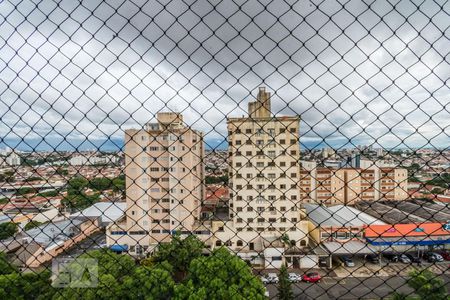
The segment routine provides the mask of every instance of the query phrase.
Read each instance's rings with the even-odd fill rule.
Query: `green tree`
[[[9,262],[7,258],[5,253],[1,252],[0,253],[0,275],[2,275],[14,273],[18,271],[16,267]]]
[[[117,177],[112,180],[112,187],[115,192],[124,192],[125,190],[125,179],[121,177]]]
[[[44,224],[45,224],[45,222],[31,221],[27,223],[24,228],[25,231],[38,227]]]
[[[83,193],[79,195],[69,195],[65,197],[62,201],[62,203],[64,206],[72,209],[81,210],[90,206],[94,204],[100,200],[99,195],[97,194],[90,195],[86,195]]]
[[[153,260],[157,263],[161,263],[165,261],[169,262],[173,267],[173,269],[175,276],[178,280],[182,280],[185,276],[191,262],[192,261],[197,258],[200,257],[205,246],[203,242],[193,235],[191,235],[184,239],[182,239],[179,233],[175,233],[172,237],[171,243],[161,244]]]
[[[0,224],[0,240],[6,239],[10,237],[14,236],[17,231],[18,227],[17,224],[11,222],[7,222],[7,223]]]
[[[439,300],[450,299],[447,292],[444,282],[435,274],[428,270],[424,269],[425,270],[415,270],[410,273],[410,278],[408,281],[408,285],[415,290],[415,292],[421,300]]]
[[[99,178],[94,178],[90,181],[89,186],[93,189],[100,191],[106,190],[112,188],[112,180],[106,177],[97,177]]]
[[[127,279],[124,283],[123,289],[131,292],[130,298],[135,299],[147,299],[162,300],[169,299],[174,292],[175,283],[169,271],[161,266],[151,267],[142,266],[137,268],[133,275]]]
[[[15,195],[21,196],[22,195],[33,193],[37,192],[36,191],[34,188],[28,187],[22,187],[24,188],[20,188],[16,190]]]
[[[41,272],[20,273],[16,272],[4,275],[0,275],[0,299],[17,299],[21,300],[36,299],[38,300],[51,299],[55,291],[51,286],[50,273],[49,271],[45,271]]]
[[[55,174],[59,175],[66,176],[68,175],[68,171],[67,169],[59,168],[55,171]]]
[[[15,181],[14,176],[14,172],[12,171],[6,171],[2,174],[0,174],[0,182],[14,183],[13,182]]]
[[[89,181],[86,179],[82,177],[78,176],[79,177],[72,178],[72,179],[68,181],[68,194],[71,195],[76,195],[81,194],[83,189],[89,186]]]
[[[414,295],[407,295],[400,293],[395,293],[389,298],[392,300],[449,300],[450,298],[446,289],[445,283],[437,275],[426,269],[421,270],[414,270],[410,272],[410,277],[407,282],[410,287],[414,290]]]
[[[90,299],[94,300],[103,299],[127,299],[127,293],[131,292],[123,289],[123,285],[135,271],[136,265],[135,261],[128,255],[119,255],[109,250],[102,249],[86,252],[78,258],[90,258],[95,259],[98,263],[98,286],[95,288],[77,288],[67,287],[53,297],[53,299],[63,300],[70,299]],[[68,266],[69,270],[73,270],[80,267],[76,261]]]
[[[29,177],[24,180],[26,182],[39,181],[43,179],[42,177],[34,176],[30,177]]]
[[[222,175],[224,176],[206,176],[205,179],[205,183],[208,184],[215,184],[222,183],[226,185],[227,184],[229,179],[227,175]]]
[[[279,238],[280,240],[283,244],[285,246],[291,247],[292,245],[291,241],[288,234],[285,233]]]
[[[54,197],[59,195],[59,191],[55,190],[51,190],[49,191],[41,192],[37,194],[37,196],[46,197]]]
[[[242,259],[222,247],[213,251],[210,257],[202,256],[195,259],[191,262],[186,280],[175,289],[174,299],[256,299],[265,299],[265,289],[260,279],[253,275],[251,269]]]
[[[277,287],[278,293],[278,299],[283,300],[289,300],[294,299],[291,283],[288,277],[288,273],[286,265],[283,264],[280,270],[279,277],[279,282]]]

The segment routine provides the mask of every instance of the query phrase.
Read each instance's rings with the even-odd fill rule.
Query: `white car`
[[[260,278],[263,284],[269,284],[270,283],[269,279],[265,276],[261,276]]]
[[[297,273],[289,273],[288,276],[289,281],[295,283],[301,281],[301,276],[296,274]]]
[[[267,279],[268,279],[270,283],[275,283],[275,284],[279,282],[279,279],[276,273],[271,273],[267,274]]]

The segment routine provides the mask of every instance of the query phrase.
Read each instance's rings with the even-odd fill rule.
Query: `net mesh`
[[[2,213],[0,217],[0,294],[3,298],[50,299],[94,298],[117,299],[320,299],[393,298],[447,299],[450,228],[450,167],[449,44],[450,9],[448,1],[188,1],[8,1],[0,1],[0,202]]]

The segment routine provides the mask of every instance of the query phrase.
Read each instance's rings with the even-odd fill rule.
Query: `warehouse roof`
[[[376,224],[382,225],[386,224],[371,216],[352,207],[341,205],[330,207],[314,204],[303,204],[304,208],[306,209],[306,213],[311,222],[318,226],[325,227],[360,227],[365,225]]]
[[[126,202],[98,202],[80,212],[75,213],[70,216],[73,217],[81,217],[96,218],[100,218],[101,223],[105,224],[106,223],[111,223],[116,221],[124,216],[126,208]]]

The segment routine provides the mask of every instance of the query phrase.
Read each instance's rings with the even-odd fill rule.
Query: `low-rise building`
[[[313,162],[302,161],[300,171],[300,193],[302,202],[316,203],[329,205],[342,204],[346,205],[353,204],[362,200],[374,201],[383,200],[406,200],[408,197],[408,183],[407,179],[408,175],[407,170],[402,168],[380,168],[376,166],[372,166],[369,168],[341,168],[319,167]]]
[[[362,255],[374,253],[374,249],[367,245],[364,239],[364,230],[369,225],[386,225],[383,222],[355,208],[349,206],[339,205],[328,207],[315,204],[304,204],[305,213],[309,221],[309,225],[308,230],[311,243],[314,247],[320,247],[328,251],[330,257],[335,256]]]
[[[382,225],[378,224],[373,224],[367,227],[365,231],[365,238],[368,244],[376,248],[380,252],[405,252],[409,251],[437,249],[441,248],[450,249],[450,223],[410,223],[408,224]]]

